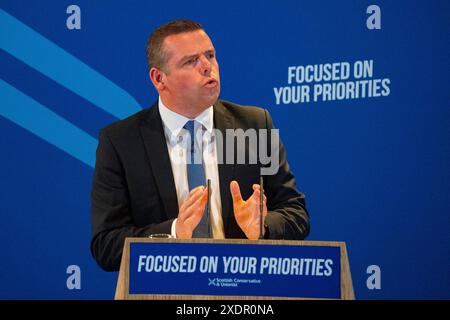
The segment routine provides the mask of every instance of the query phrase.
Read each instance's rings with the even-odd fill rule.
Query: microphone
[[[207,179],[207,196],[206,213],[208,220],[208,226],[209,230],[208,230],[210,238],[214,238],[212,225],[211,214],[211,179]]]
[[[211,179],[207,179],[207,213],[210,220],[211,214],[210,216],[211,212]]]
[[[264,177],[260,176],[260,228],[259,239],[263,239],[263,199],[264,195],[263,182],[263,178]]]

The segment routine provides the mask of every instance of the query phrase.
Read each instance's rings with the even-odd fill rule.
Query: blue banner
[[[90,217],[92,184],[99,132],[104,127],[153,105],[159,97],[149,78],[146,51],[147,37],[160,25],[176,18],[192,19],[202,24],[214,44],[220,69],[221,98],[238,104],[262,107],[268,110],[284,144],[288,161],[300,191],[304,192],[311,223],[310,241],[341,241],[346,243],[356,299],[450,299],[450,164],[450,99],[449,64],[450,4],[449,0],[345,1],[324,0],[242,1],[171,0],[167,1],[123,0],[32,1],[0,0],[0,215],[3,222],[0,239],[4,245],[0,262],[0,299],[113,299],[118,274],[102,270],[91,255],[92,226]],[[210,288],[231,293],[232,288]],[[307,277],[286,277],[304,282]]]
[[[221,296],[299,297],[340,299],[341,295],[340,288],[341,283],[340,274],[340,247],[318,246],[270,245],[242,244],[235,245],[225,244],[146,243],[130,243],[130,267],[129,294],[212,295]]]

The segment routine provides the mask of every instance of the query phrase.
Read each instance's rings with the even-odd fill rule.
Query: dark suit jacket
[[[179,211],[175,186],[162,123],[157,104],[151,108],[141,111],[126,119],[117,122],[101,130],[97,152],[92,192],[92,218],[93,235],[91,243],[91,252],[100,266],[105,270],[114,271],[119,269],[124,241],[125,237],[145,237],[154,233],[171,233],[171,226]],[[290,170],[286,159],[284,149],[280,141],[280,167],[275,175],[264,177],[264,188],[267,198],[268,214],[266,220],[266,238],[275,239],[303,239],[309,234],[309,217],[305,206],[304,195],[296,190],[294,177]],[[238,181],[243,198],[247,199],[252,193],[252,184],[259,183],[261,163],[255,164],[218,164],[222,205],[222,214],[226,238],[247,238],[235,221],[229,185],[232,180]],[[214,105],[214,127],[225,133],[225,129],[272,129],[272,121],[267,111],[256,107],[243,107],[232,103],[218,100]]]

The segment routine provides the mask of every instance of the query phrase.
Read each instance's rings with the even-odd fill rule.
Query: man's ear
[[[149,72],[149,75],[150,79],[158,92],[162,91],[165,87],[164,80],[164,72],[163,72],[155,67],[152,67]]]

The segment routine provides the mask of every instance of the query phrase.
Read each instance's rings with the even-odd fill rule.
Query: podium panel
[[[192,239],[188,240],[176,239],[127,238],[125,242],[116,290],[115,299],[285,299],[354,299],[354,295],[345,243],[341,242],[268,240],[229,239],[225,240],[205,239]]]

